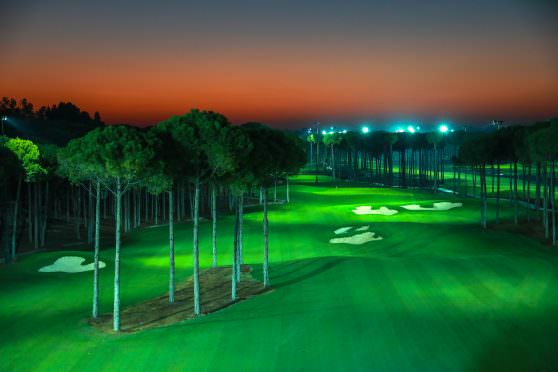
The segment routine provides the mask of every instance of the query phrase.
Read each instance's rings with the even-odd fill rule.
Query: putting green
[[[408,204],[430,205],[439,201],[464,202],[445,194],[413,190],[370,188],[342,183],[337,189],[332,182],[312,186],[312,175],[292,180],[291,203],[270,208],[270,243],[271,279],[274,291],[195,320],[133,334],[109,335],[93,330],[84,320],[90,313],[92,274],[40,273],[36,271],[63,256],[83,256],[91,263],[92,253],[69,251],[40,253],[19,258],[18,263],[0,267],[0,371],[9,370],[269,370],[557,370],[556,336],[558,332],[558,253],[531,238],[510,232],[479,229],[479,202],[467,199],[463,207],[444,213],[401,210],[396,216],[356,215],[350,211],[361,205],[383,205],[391,209]],[[138,230],[124,237],[121,266],[121,291],[123,307],[163,294],[168,289],[167,226]],[[260,207],[249,207],[245,218],[244,261],[256,265],[254,275],[261,280],[262,235]],[[366,226],[385,239],[357,246],[328,243],[340,226]],[[183,223],[176,228],[177,274],[179,281],[191,275],[191,226]],[[102,313],[112,309],[113,248],[100,253],[108,268],[100,271]],[[219,220],[219,264],[230,264],[233,226],[230,215]],[[201,223],[201,266],[211,266],[211,222]],[[511,211],[506,203],[502,216],[510,219]]]

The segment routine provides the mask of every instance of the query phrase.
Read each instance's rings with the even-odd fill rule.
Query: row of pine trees
[[[268,189],[273,186],[275,201],[277,181],[297,172],[305,163],[305,150],[301,140],[284,132],[271,129],[260,123],[249,123],[234,127],[224,115],[209,111],[192,110],[185,115],[172,117],[152,127],[142,129],[124,125],[102,126],[68,142],[62,149],[52,145],[36,144],[26,139],[2,137],[0,141],[3,200],[1,232],[11,237],[6,240],[6,261],[14,261],[19,253],[18,248],[24,230],[21,221],[26,222],[27,237],[37,249],[43,247],[48,236],[48,226],[54,221],[73,226],[77,239],[81,238],[81,231],[86,231],[86,240],[94,247],[94,277],[92,314],[94,318],[99,317],[99,256],[102,221],[114,224],[115,258],[113,325],[115,331],[120,330],[120,287],[121,233],[140,226],[142,222],[158,223],[163,220],[169,224],[169,302],[174,302],[175,283],[174,244],[174,222],[191,219],[193,227],[194,307],[195,316],[201,314],[199,282],[199,231],[200,215],[206,212],[212,219],[212,244],[213,266],[218,265],[217,244],[217,219],[219,210],[228,210],[235,214],[233,256],[231,286],[231,299],[235,301],[242,260],[242,225],[245,200],[250,196],[264,205],[263,229],[264,233],[263,258],[264,286],[269,286],[268,243]]]
[[[506,197],[513,207],[515,225],[520,222],[520,206],[524,207],[524,219],[529,222],[536,218],[541,222],[546,238],[557,244],[555,208],[555,163],[558,158],[558,121],[554,119],[546,122],[538,122],[528,126],[511,126],[489,131],[467,131],[415,133],[402,132],[396,133],[377,131],[364,134],[352,131],[344,132],[309,133],[306,138],[308,143],[308,161],[317,173],[329,169],[334,180],[340,177],[345,179],[365,181],[388,186],[432,188],[436,192],[442,186],[456,194],[477,197],[481,200],[480,222],[483,228],[487,227],[488,197],[494,198],[495,223],[501,223],[501,198]],[[504,182],[506,191],[502,191]]]

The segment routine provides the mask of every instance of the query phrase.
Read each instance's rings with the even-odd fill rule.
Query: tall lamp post
[[[318,122],[317,121],[315,125],[315,129],[316,137],[315,135],[316,147],[316,154],[315,171],[316,169],[315,182],[317,185],[318,181],[318,176],[319,168],[318,164],[319,160],[319,129],[320,123]]]
[[[4,130],[4,122],[7,121],[7,116],[2,116],[0,120],[1,121],[2,133],[3,137],[5,135]]]

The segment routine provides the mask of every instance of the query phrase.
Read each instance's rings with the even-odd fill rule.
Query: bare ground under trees
[[[120,312],[121,332],[135,332],[150,328],[166,326],[186,320],[194,318],[193,277],[189,277],[185,282],[178,284],[175,294],[175,303],[169,303],[168,294],[163,295],[124,309]],[[232,273],[230,267],[223,267],[211,268],[200,272],[200,291],[202,314],[209,314],[249,298],[270,291],[263,287],[263,283],[254,279],[251,273],[251,267],[247,265],[241,265],[241,280],[237,285],[237,298],[235,302],[231,301],[231,279]],[[113,320],[112,314],[103,314],[97,319],[88,319],[89,324],[105,332],[112,332]]]

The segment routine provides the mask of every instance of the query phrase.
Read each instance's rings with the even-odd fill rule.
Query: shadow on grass
[[[558,321],[556,317],[549,315],[544,317],[529,318],[507,324],[501,329],[499,337],[486,343],[482,348],[477,356],[472,359],[471,364],[465,370],[484,371],[558,371],[558,355],[555,348],[556,344],[554,335],[558,334]]]
[[[274,270],[272,268],[272,277],[285,277],[290,279],[279,281],[275,284],[272,283],[273,288],[277,289],[295,284],[307,280],[333,268],[341,263],[345,260],[340,257],[330,257],[326,258],[320,258],[301,260],[282,265]]]

